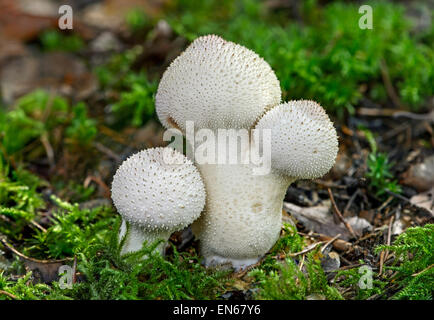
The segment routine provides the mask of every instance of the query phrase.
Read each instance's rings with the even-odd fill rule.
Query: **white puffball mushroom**
[[[149,244],[159,239],[167,241],[171,234],[186,227],[198,218],[204,207],[206,195],[202,179],[194,164],[178,151],[170,148],[152,148],[136,153],[123,162],[114,176],[112,186],[112,198],[115,206],[122,217],[123,221],[120,232],[120,239],[127,235],[122,251],[123,253],[136,251],[141,249],[145,240]],[[158,248],[162,254],[164,247],[164,243]]]
[[[160,82],[156,96],[156,109],[159,119],[166,128],[178,127],[185,133],[186,121],[194,121],[195,129],[215,129],[220,128],[249,129],[266,110],[280,103],[281,97],[280,83],[268,63],[261,58],[258,54],[240,45],[227,41],[216,35],[209,35],[198,38],[179,56],[174,60],[165,72]]]
[[[308,100],[301,100],[297,101],[290,101],[279,105],[273,108],[262,117],[254,129],[271,129],[271,167],[278,172],[287,176],[297,179],[312,179],[320,177],[327,173],[334,164],[338,150],[338,141],[336,131],[333,125],[325,111],[318,103]]]

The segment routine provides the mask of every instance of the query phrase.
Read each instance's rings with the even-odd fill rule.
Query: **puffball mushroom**
[[[184,155],[173,149],[167,148],[153,148],[136,153],[123,162],[114,175],[112,186],[112,198],[115,206],[122,217],[122,223],[120,231],[120,240],[126,235],[122,253],[133,252],[141,249],[145,240],[150,244],[159,239],[164,240],[157,249],[163,254],[165,243],[173,232],[180,230],[191,224],[194,220],[198,218],[205,204],[205,189],[200,175],[196,167]]]
[[[197,164],[205,183],[207,194],[206,210],[193,225],[193,230],[200,240],[201,251],[207,265],[213,265],[230,262],[235,269],[241,269],[257,262],[275,243],[280,236],[283,199],[290,184],[299,179],[313,179],[323,176],[334,164],[338,149],[338,142],[336,132],[329,118],[322,107],[314,101],[292,101],[274,107],[261,118],[254,129],[260,130],[271,129],[271,173],[264,175],[254,175],[252,165],[208,164]]]
[[[281,97],[281,91],[279,82],[270,66],[254,52],[244,47],[214,35],[199,37],[179,56],[173,61],[163,75],[156,96],[156,110],[160,120],[166,128],[178,127],[185,133],[186,121],[194,121],[196,129],[206,128],[210,129],[227,128],[250,128],[255,122],[267,109],[280,103]]]
[[[260,130],[267,129],[271,129],[271,166],[277,173],[297,179],[312,179],[320,177],[327,173],[334,164],[338,149],[338,142],[336,132],[331,121],[324,110],[318,103],[308,100],[301,100],[297,101],[291,101],[279,105],[273,108],[262,117],[255,128]]]

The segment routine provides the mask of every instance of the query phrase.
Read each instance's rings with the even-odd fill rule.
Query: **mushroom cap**
[[[241,128],[250,129],[261,115],[271,107],[280,103],[281,97],[280,83],[268,63],[254,52],[240,45],[227,41],[216,35],[209,35],[198,38],[179,56],[174,60],[165,72],[160,82],[156,96],[156,109],[159,119],[166,128],[173,127],[178,127],[185,132],[186,121],[194,121],[195,129]]]
[[[140,225],[148,231],[168,231],[172,232],[184,228],[198,218],[204,207],[206,195],[203,182],[199,172],[192,162],[179,152],[170,148],[154,148],[141,151],[131,156],[121,164],[113,178],[112,189],[112,198],[115,206],[124,219],[131,223]]]
[[[312,179],[320,177],[327,173],[334,164],[338,150],[338,142],[336,130],[325,111],[318,103],[308,100],[301,100],[297,101],[291,101],[279,105],[268,111],[258,123],[255,129],[271,129],[271,168],[282,174],[298,179]]]

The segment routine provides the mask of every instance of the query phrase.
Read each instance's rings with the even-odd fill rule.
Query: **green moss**
[[[339,285],[345,288],[351,287],[355,294],[354,299],[361,300],[365,300],[374,295],[379,295],[383,294],[385,289],[387,285],[387,282],[383,281],[375,272],[371,272],[367,270],[363,270],[362,268],[355,268],[351,269],[338,271],[334,279],[341,279]],[[364,282],[365,286],[359,285],[365,280],[361,277],[368,277],[372,276],[370,284]],[[365,265],[364,261],[360,261],[361,264]]]
[[[94,71],[98,78],[102,87],[119,92],[119,98],[113,100],[110,110],[114,117],[111,121],[113,126],[123,126],[131,124],[137,127],[142,125],[151,118],[155,111],[155,105],[154,98],[157,88],[157,82],[149,79],[145,72],[141,71],[137,72],[131,70],[133,64],[137,58],[142,52],[143,48],[136,46],[120,54],[115,54],[106,64],[96,67]]]
[[[344,287],[352,287],[356,299],[367,299],[377,294],[377,298],[386,299],[425,300],[433,300],[434,282],[434,272],[433,268],[434,262],[434,224],[428,224],[422,227],[418,227],[408,228],[404,233],[400,234],[391,246],[383,245],[377,247],[374,252],[378,253],[383,250],[387,250],[395,255],[393,266],[384,266],[384,270],[393,270],[392,276],[384,274],[380,276],[377,272],[372,272],[372,288],[361,288],[359,284],[363,273],[359,272],[359,268],[341,271],[336,275],[336,279],[343,278],[338,284]],[[392,290],[386,291],[392,286]]]
[[[332,300],[342,299],[342,297],[337,289],[329,286],[328,282],[320,263],[319,259],[315,256],[317,252],[312,252],[307,255],[305,263],[305,272],[301,271],[298,264],[291,258],[286,258],[282,263],[278,265],[278,270],[267,272],[260,268],[252,270],[249,275],[254,277],[258,283],[259,291],[254,298],[269,300],[302,300],[321,297]]]
[[[288,224],[284,224],[283,233],[277,242],[264,259],[260,266],[252,270],[248,275],[254,278],[257,283],[259,290],[255,296],[256,299],[303,300],[312,295],[320,295],[327,299],[342,299],[338,291],[329,285],[320,263],[318,251],[314,251],[308,254],[304,264],[305,270],[301,271],[298,264],[293,259],[288,257],[284,261],[280,262],[274,257],[277,255],[285,255],[302,251],[304,246],[304,240],[301,236],[297,234],[296,228]]]
[[[396,238],[392,246],[381,245],[376,248],[377,253],[384,249],[395,254],[396,256],[394,265],[386,268],[397,272],[393,277],[393,281],[399,284],[400,289],[393,297],[393,299],[424,300],[433,300],[434,282],[434,224],[428,224],[422,227],[416,227],[410,228]]]

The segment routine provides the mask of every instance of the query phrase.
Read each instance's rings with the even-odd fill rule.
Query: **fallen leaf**
[[[301,207],[285,201],[283,207],[302,224],[309,230],[332,237],[341,234],[340,238],[344,240],[348,240],[352,238],[352,236],[342,223],[336,224],[331,213],[331,206],[329,201],[324,201],[319,205],[312,207]],[[344,218],[351,226],[357,235],[362,235],[365,230],[372,230],[372,225],[365,219],[357,217]]]
[[[434,216],[433,203],[434,188],[430,189],[432,190],[422,193],[418,194],[412,197],[411,196],[410,203],[414,205],[423,210],[427,211],[432,215]]]
[[[401,183],[410,186],[414,188],[420,192],[428,190],[434,186],[434,155],[425,158],[423,162],[413,165],[403,174]]]
[[[56,52],[51,53],[46,53],[39,56],[30,55],[15,57],[8,62],[0,71],[0,81],[1,93],[6,103],[10,104],[17,98],[37,88],[43,88],[55,94],[59,94],[70,95],[74,93],[76,100],[81,100],[87,97],[97,89],[97,82],[94,75],[88,71],[84,63],[74,56],[66,53]]]

